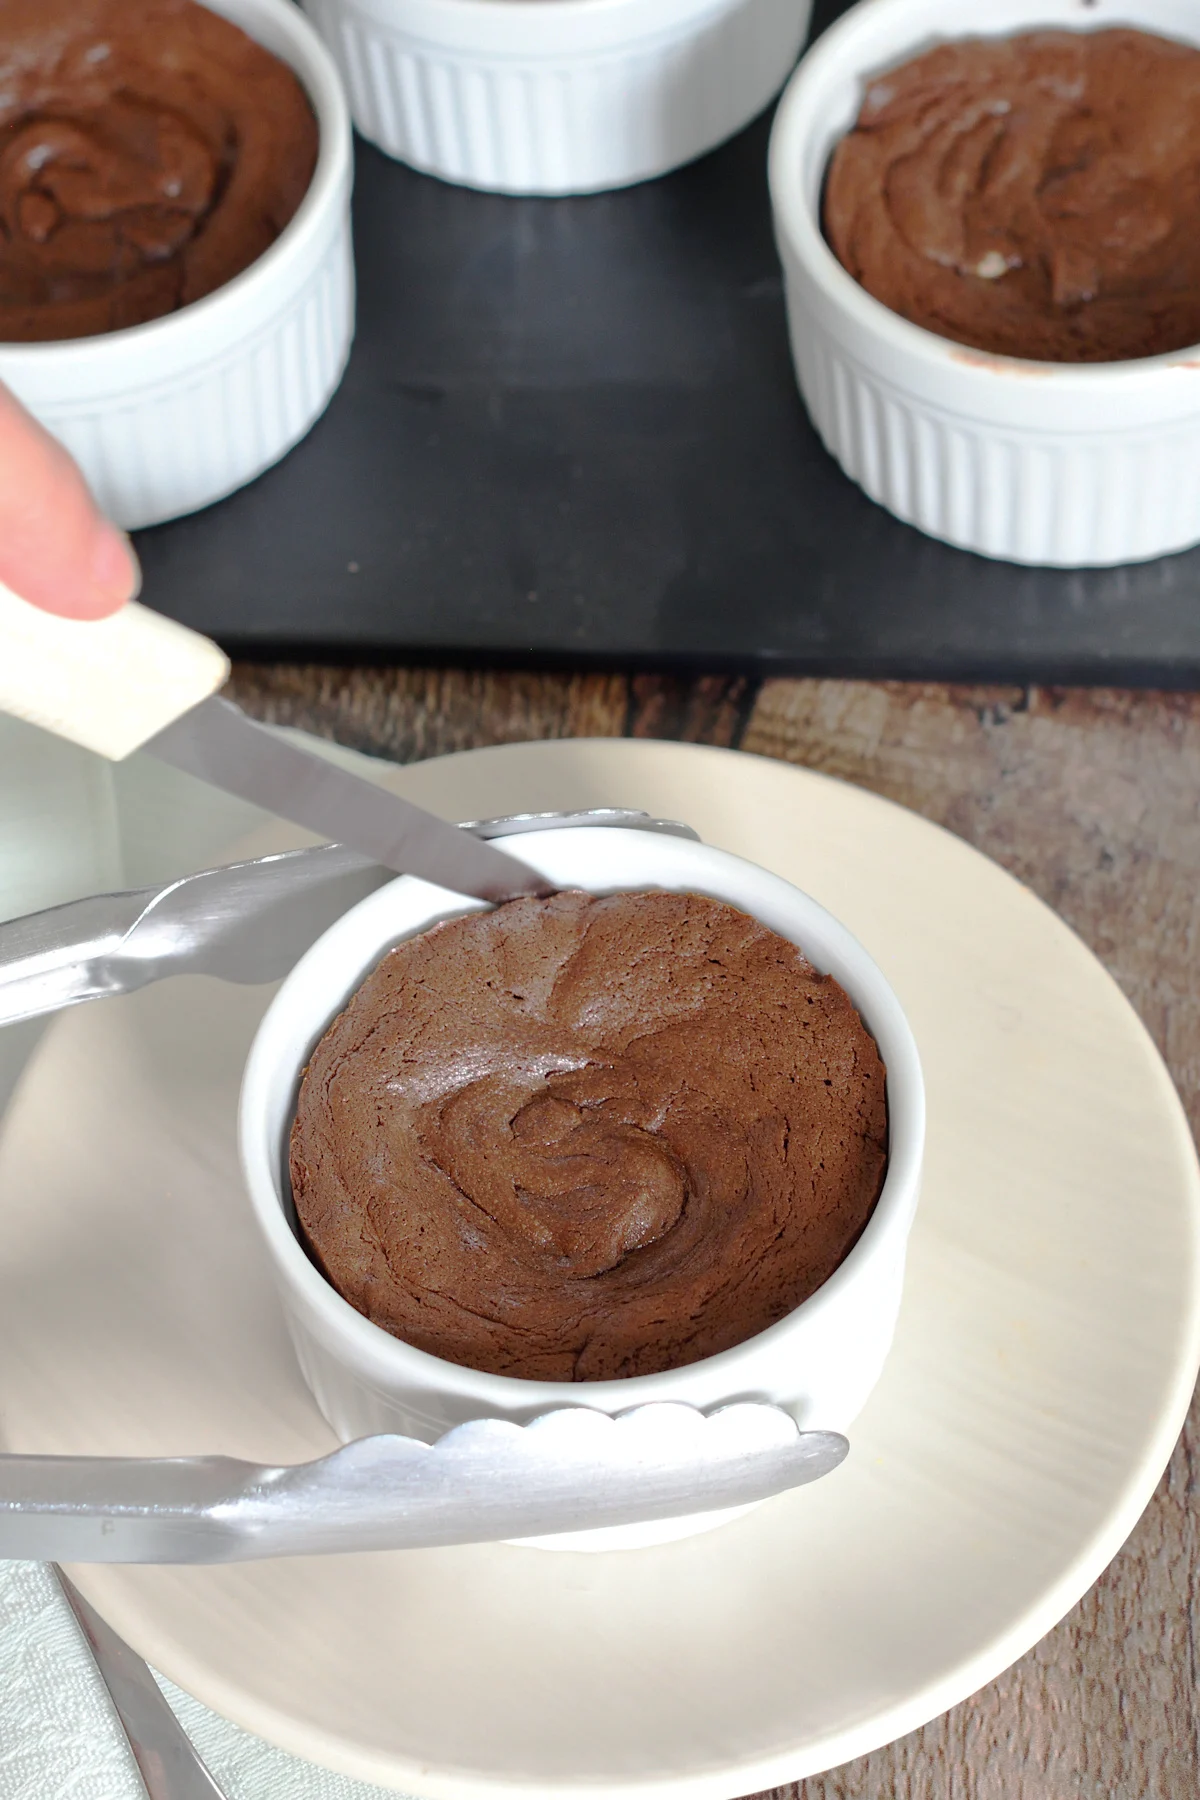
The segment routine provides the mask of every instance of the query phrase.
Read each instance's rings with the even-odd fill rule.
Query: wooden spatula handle
[[[223,685],[230,671],[226,656],[212,641],[134,602],[99,622],[71,620],[42,612],[0,584],[0,710],[42,727],[113,760],[120,760]]]

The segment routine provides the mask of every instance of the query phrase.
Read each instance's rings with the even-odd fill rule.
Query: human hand
[[[49,612],[81,619],[98,619],[114,612],[139,590],[140,570],[129,540],[98,511],[79,469],[65,449],[0,384],[0,580],[22,598]]]

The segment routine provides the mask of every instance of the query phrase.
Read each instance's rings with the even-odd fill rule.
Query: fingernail
[[[105,520],[98,531],[92,561],[92,577],[97,589],[107,598],[126,600],[136,598],[142,586],[142,571],[130,539],[123,531]]]

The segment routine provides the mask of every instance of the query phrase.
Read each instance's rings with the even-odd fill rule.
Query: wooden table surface
[[[257,716],[300,726],[402,762],[484,744],[570,736],[635,735],[733,746],[812,767],[887,795],[959,834],[1026,882],[1069,922],[1118,980],[1156,1037],[1196,1127],[1200,1110],[1200,696],[1146,693],[724,678],[240,665],[235,674],[235,696]],[[1180,1800],[1200,1797],[1200,1512],[1200,1417],[1196,1405],[1155,1498],[1121,1554],[1079,1606],[1013,1669],[963,1705],[904,1740],[841,1769],[774,1793],[777,1800]]]

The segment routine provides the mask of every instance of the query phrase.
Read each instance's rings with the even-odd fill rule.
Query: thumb
[[[65,449],[0,384],[0,580],[27,601],[47,611],[81,619],[101,618],[115,611],[139,590],[140,570],[128,538],[99,513],[79,469]]]

